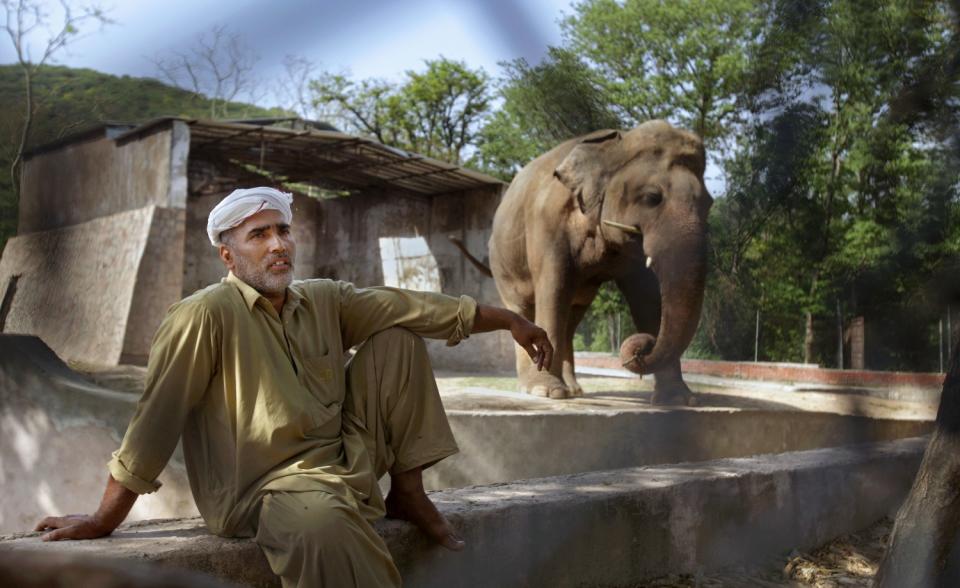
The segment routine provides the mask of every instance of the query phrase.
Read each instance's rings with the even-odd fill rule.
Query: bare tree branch
[[[152,60],[161,77],[180,89],[191,92],[200,97],[206,97],[210,102],[210,118],[225,118],[229,116],[229,104],[245,94],[250,101],[257,92],[258,82],[253,73],[259,58],[237,33],[232,33],[223,25],[217,25],[197,37],[194,45],[185,52],[173,51],[157,55]]]

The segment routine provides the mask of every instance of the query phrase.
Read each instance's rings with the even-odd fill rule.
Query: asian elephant
[[[524,351],[517,348],[517,370],[521,388],[531,394],[561,399],[583,394],[574,374],[573,333],[604,281],[614,280],[628,302],[638,334],[624,341],[620,357],[630,371],[655,374],[654,403],[694,403],[694,397],[680,375],[680,357],[695,333],[700,315],[706,276],[707,216],[713,201],[704,184],[705,153],[702,141],[695,135],[655,119],[629,131],[605,130],[567,141],[529,163],[514,177],[495,214],[489,246],[490,268],[505,306],[544,327],[555,347],[555,359],[549,371],[538,372]]]

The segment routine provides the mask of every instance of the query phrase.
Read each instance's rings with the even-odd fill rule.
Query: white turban
[[[211,243],[214,247],[221,245],[220,234],[241,224],[249,217],[263,210],[277,210],[282,214],[283,222],[289,225],[292,221],[291,203],[293,199],[291,194],[268,187],[257,187],[246,189],[237,189],[216,205],[208,216],[207,231]]]

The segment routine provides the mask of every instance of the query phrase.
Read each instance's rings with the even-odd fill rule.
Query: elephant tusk
[[[633,234],[642,234],[641,230],[634,226],[623,224],[608,220],[602,220],[602,223],[607,225],[624,231]]]
[[[650,269],[649,268],[652,266],[653,261],[652,257],[648,257],[646,261],[646,268]]]

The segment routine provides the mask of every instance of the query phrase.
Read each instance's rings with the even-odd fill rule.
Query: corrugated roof
[[[220,121],[174,117],[163,117],[134,127],[120,123],[107,124],[32,150],[31,155],[58,148],[73,142],[91,138],[105,129],[121,132],[113,137],[118,143],[129,142],[180,120],[190,127],[190,157],[226,158],[237,163],[264,170],[290,183],[308,183],[324,187],[354,189],[385,188],[400,189],[419,194],[436,194],[482,187],[502,186],[503,182],[490,176],[455,165],[385,145],[368,138],[351,135],[334,130],[322,130],[310,125],[306,128],[296,129],[257,123],[268,121]]]

